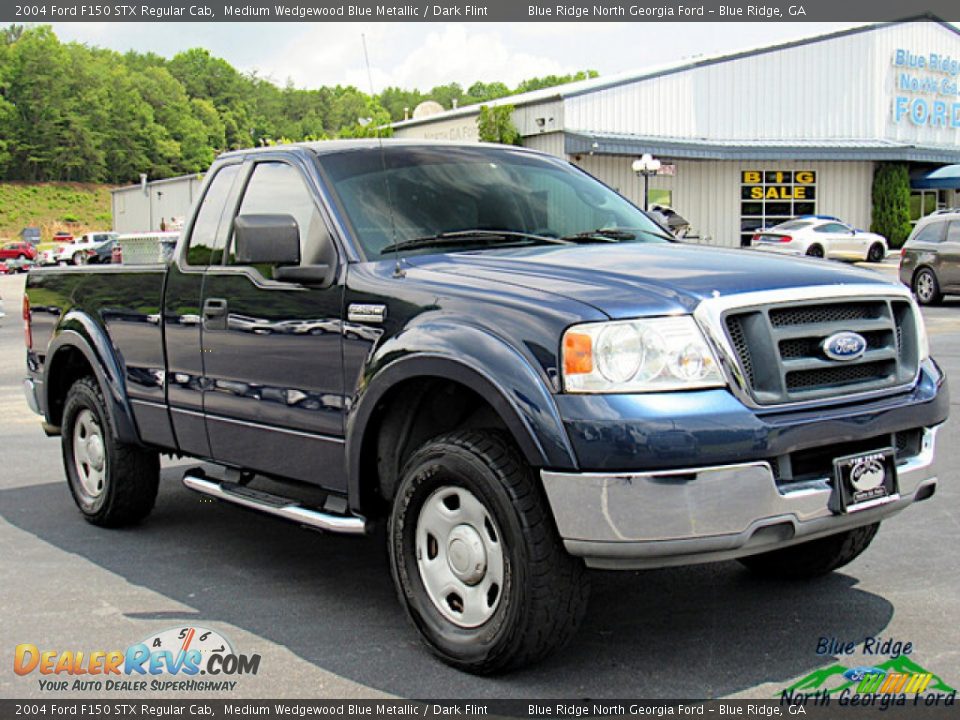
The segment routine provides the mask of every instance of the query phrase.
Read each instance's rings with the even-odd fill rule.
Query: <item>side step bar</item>
[[[188,488],[212,497],[289,520],[300,524],[330,532],[349,534],[364,534],[367,530],[367,522],[365,518],[355,515],[337,515],[305,507],[294,500],[280,496],[248,488],[234,483],[217,481],[206,477],[201,469],[188,470],[183,479],[183,484]]]

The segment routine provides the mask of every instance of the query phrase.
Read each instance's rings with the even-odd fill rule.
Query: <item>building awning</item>
[[[911,188],[916,189],[960,189],[960,164],[955,164],[938,168],[934,170],[923,173],[911,178]]]
[[[649,153],[665,158],[716,160],[795,160],[896,161],[942,163],[960,163],[960,146],[914,145],[886,139],[813,139],[761,140],[688,138],[597,132],[575,130],[564,132],[565,152],[569,155],[585,154],[635,156]]]

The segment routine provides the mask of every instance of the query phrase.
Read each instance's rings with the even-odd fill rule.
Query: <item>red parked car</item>
[[[37,251],[31,244],[24,242],[11,242],[3,245],[0,249],[0,259],[36,260],[37,255]]]

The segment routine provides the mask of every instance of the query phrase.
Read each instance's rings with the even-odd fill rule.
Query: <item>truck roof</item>
[[[299,148],[306,149],[318,155],[323,155],[358,149],[376,149],[380,147],[381,140],[376,138],[360,138],[356,139],[342,139],[295,143],[257,148],[238,149],[222,153],[217,159],[221,159],[258,153],[268,153],[277,150]],[[464,141],[383,138],[382,142],[385,147],[456,147],[472,149],[494,148],[499,149],[507,149],[534,154],[543,154],[538,151],[518,146]]]

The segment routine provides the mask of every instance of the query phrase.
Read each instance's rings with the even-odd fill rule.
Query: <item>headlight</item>
[[[620,393],[664,391],[725,386],[716,359],[692,317],[680,316],[576,325],[565,331],[562,343],[562,364],[565,391],[575,393]]]

